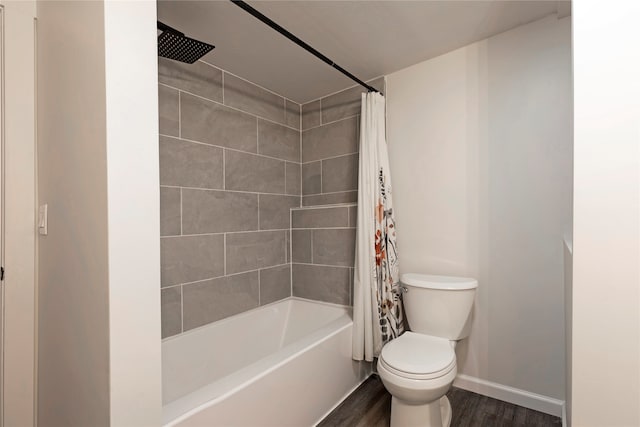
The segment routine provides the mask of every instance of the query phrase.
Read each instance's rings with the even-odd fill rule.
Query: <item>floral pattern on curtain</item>
[[[392,193],[386,140],[385,117],[385,97],[379,93],[362,94],[358,183],[358,199],[353,304],[353,315],[354,321],[352,355],[353,359],[371,361],[378,356],[384,344],[404,333],[402,302],[399,283],[398,256],[396,241],[396,228],[393,212]]]
[[[386,195],[385,174],[381,167],[378,174],[378,187],[379,191],[376,212],[375,249],[377,288],[376,296],[380,323],[381,341],[385,343],[392,339],[397,338],[404,330],[400,287],[399,282],[395,221],[393,215],[393,210]]]

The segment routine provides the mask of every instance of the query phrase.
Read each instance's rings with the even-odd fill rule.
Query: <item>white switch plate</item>
[[[38,225],[38,230],[40,235],[47,235],[48,233],[48,204],[44,204],[39,206]]]

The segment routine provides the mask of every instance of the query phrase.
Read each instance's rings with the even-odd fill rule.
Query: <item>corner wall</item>
[[[507,386],[546,398],[538,408],[559,415],[564,394],[564,306],[562,237],[570,232],[572,209],[571,73],[570,20],[551,16],[397,72],[387,77],[388,140],[394,189],[401,271],[478,277],[472,334],[457,347],[459,373],[470,376],[477,389],[489,390],[475,379],[495,383],[489,387]]]

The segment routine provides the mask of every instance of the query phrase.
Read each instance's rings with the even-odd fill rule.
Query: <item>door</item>
[[[4,276],[4,194],[4,96],[4,7],[0,7],[0,265],[2,269],[0,273],[0,427],[4,426],[4,360]]]
[[[23,1],[0,0],[0,141],[2,145],[0,151],[0,258],[5,271],[4,279],[0,283],[0,325],[0,427],[35,426],[35,265],[36,243],[35,108],[35,1]]]

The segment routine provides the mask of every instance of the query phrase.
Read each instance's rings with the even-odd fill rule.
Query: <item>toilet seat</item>
[[[410,332],[406,333],[384,346],[379,357],[379,362],[390,372],[401,377],[409,379],[424,380],[438,378],[448,374],[451,370],[456,368],[456,355],[447,339]]]

